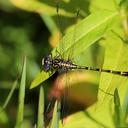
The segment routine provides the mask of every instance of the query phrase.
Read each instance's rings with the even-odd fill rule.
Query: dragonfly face
[[[42,59],[42,64],[45,72],[46,71],[47,72],[52,70],[52,58],[51,54]]]

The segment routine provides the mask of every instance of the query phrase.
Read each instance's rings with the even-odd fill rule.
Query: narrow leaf
[[[49,5],[44,3],[37,0],[26,0],[28,1],[24,0],[18,0],[20,1],[15,0],[11,0],[12,4],[19,8],[20,8],[27,11],[36,12],[41,14],[56,15],[57,14],[56,10],[56,6],[49,6]],[[66,10],[61,9],[59,10],[62,15],[71,16],[73,16],[73,14],[69,12],[64,11]]]
[[[12,96],[15,89],[17,85],[17,80],[15,81],[14,82],[10,91],[6,99],[4,104],[3,105],[2,109],[5,109],[9,102]]]
[[[24,105],[25,91],[26,77],[26,55],[24,58],[24,62],[23,66],[21,79],[20,83],[19,92],[19,97],[18,106],[17,119],[16,124],[16,128],[22,128],[23,119],[24,111]]]
[[[37,124],[37,128],[44,128],[44,93],[43,86],[41,86],[40,89],[39,98],[38,111],[38,115]]]
[[[114,118],[115,126],[118,127],[120,126],[120,115],[121,117],[120,110],[120,100],[117,88],[116,87],[114,94],[114,107],[115,113]]]
[[[52,121],[51,123],[50,128],[59,128],[59,124],[60,112],[60,104],[57,100],[55,103],[53,114]]]

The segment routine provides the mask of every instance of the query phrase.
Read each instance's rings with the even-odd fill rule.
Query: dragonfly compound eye
[[[42,59],[42,63],[44,70],[44,71],[49,72],[47,71],[51,70],[52,61],[49,57],[48,55],[47,57],[46,57]]]
[[[51,71],[51,64],[50,66],[47,62],[44,66],[44,69],[47,73],[50,69]]]

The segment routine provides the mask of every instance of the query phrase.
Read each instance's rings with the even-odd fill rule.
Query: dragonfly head
[[[42,59],[42,63],[44,71],[48,72],[48,71],[52,70],[52,55],[51,54],[47,56]]]

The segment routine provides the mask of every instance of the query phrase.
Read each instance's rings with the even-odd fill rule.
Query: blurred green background
[[[28,71],[28,80],[32,79],[35,73],[37,73],[40,69],[39,64],[40,66],[41,61],[41,57],[44,56],[44,53],[49,51],[49,48],[48,39],[50,35],[45,25],[39,15],[37,14],[21,10],[16,8],[8,1],[0,1],[1,8],[0,9],[0,35],[0,65],[1,79],[0,77],[3,86],[1,87],[6,88],[7,85],[6,82],[10,82],[17,77],[18,73],[17,71],[20,71],[23,60],[23,57],[26,55],[29,61],[28,62],[28,67],[27,65]]]
[[[49,52],[50,52],[50,46],[48,42],[48,40],[50,36],[50,34],[46,26],[40,16],[36,13],[25,11],[17,8],[8,0],[0,0],[0,104],[2,105],[4,102],[11,88],[12,84],[15,79],[21,75],[21,71],[23,63],[23,58],[26,54],[27,58],[27,79],[26,96],[27,94],[25,101],[25,117],[29,119],[29,121],[34,119],[36,111],[35,106],[36,108],[38,103],[37,100],[38,96],[36,91],[31,91],[28,89],[32,80],[37,73],[41,70],[41,60],[44,55]],[[6,127],[10,128],[15,126],[14,125],[16,120],[16,116],[18,101],[18,90],[16,90],[6,110],[6,112],[1,113],[0,116],[0,127],[2,128]],[[26,120],[26,125],[28,123]],[[35,113],[32,111],[35,110]]]
[[[65,21],[66,16],[70,15],[74,17],[77,9],[80,8],[83,16],[87,15],[88,11],[88,1],[82,1],[86,4],[83,6],[82,2],[74,1],[66,1],[62,2],[63,8],[60,12],[62,22],[61,27],[57,24],[56,9],[56,1],[49,1],[45,0],[41,2],[42,1],[35,1],[31,0],[27,1],[9,0],[0,0],[0,95],[0,102],[2,106],[11,88],[13,83],[17,78],[20,79],[21,71],[23,64],[23,60],[24,56],[27,56],[27,84],[26,89],[25,108],[25,112],[24,127],[33,127],[32,121],[34,123],[36,119],[37,112],[38,96],[38,88],[30,91],[29,88],[31,82],[37,74],[41,69],[41,59],[51,51],[53,47],[55,47],[59,40],[57,36],[59,32],[64,30],[67,26],[72,25],[74,19],[68,17]],[[10,127],[8,128],[14,127],[16,120],[17,109],[18,101],[18,89],[16,89],[11,100],[10,101],[5,111],[0,114],[0,127]],[[67,11],[67,13],[63,13],[63,9]],[[47,11],[51,16],[47,15]],[[47,91],[47,87],[46,88]]]

